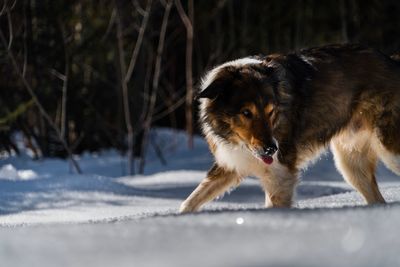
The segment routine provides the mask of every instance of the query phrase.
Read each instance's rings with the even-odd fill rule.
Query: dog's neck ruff
[[[258,176],[264,174],[268,165],[258,158],[243,144],[234,144],[223,138],[214,133],[211,127],[207,122],[203,121],[202,128],[205,135],[208,141],[212,143],[215,147],[213,153],[217,164],[222,167],[236,172],[242,176],[247,176],[251,175]]]
[[[215,159],[218,165],[230,170],[233,170],[243,176],[253,175],[257,176],[264,172],[267,165],[257,158],[244,146],[227,143],[220,143],[216,145],[215,154],[214,152]]]

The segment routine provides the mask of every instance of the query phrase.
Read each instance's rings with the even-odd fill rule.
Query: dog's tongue
[[[272,164],[273,160],[274,159],[270,156],[265,155],[260,158],[264,161],[263,162],[269,165]]]

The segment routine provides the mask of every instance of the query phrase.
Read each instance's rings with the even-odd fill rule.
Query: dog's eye
[[[247,118],[251,118],[253,115],[249,109],[243,109],[241,113]]]

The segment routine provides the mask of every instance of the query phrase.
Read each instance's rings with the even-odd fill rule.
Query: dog
[[[381,160],[394,174],[400,175],[400,63],[396,57],[391,58],[374,49],[359,45],[350,44],[346,45],[333,45],[307,49],[287,54],[275,54],[264,57],[250,57],[231,61],[216,67],[207,73],[202,81],[198,98],[200,102],[200,122],[204,135],[215,158],[215,163],[208,172],[206,177],[182,204],[180,208],[180,212],[195,212],[204,204],[222,194],[228,189],[239,185],[245,176],[254,176],[258,177],[265,192],[265,206],[270,207],[290,207],[295,187],[298,182],[299,171],[317,159],[320,154],[330,146],[334,157],[335,165],[346,181],[360,193],[368,204],[385,203],[376,181],[375,172],[377,161]]]

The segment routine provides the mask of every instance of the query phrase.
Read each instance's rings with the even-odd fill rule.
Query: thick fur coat
[[[335,163],[345,180],[361,193],[368,204],[385,203],[376,182],[375,171],[377,161],[380,160],[390,169],[400,176],[400,65],[395,55],[391,58],[376,50],[356,45],[331,45],[288,54],[276,54],[264,57],[246,58],[228,62],[213,69],[205,75],[198,97],[200,101],[200,122],[206,139],[215,158],[215,163],[209,171],[206,177],[188,198],[182,203],[181,212],[196,211],[205,203],[213,199],[231,187],[237,186],[243,178],[249,175],[259,177],[266,194],[265,201],[267,207],[290,207],[293,194],[300,170],[317,158],[320,153],[330,146],[334,155]]]

